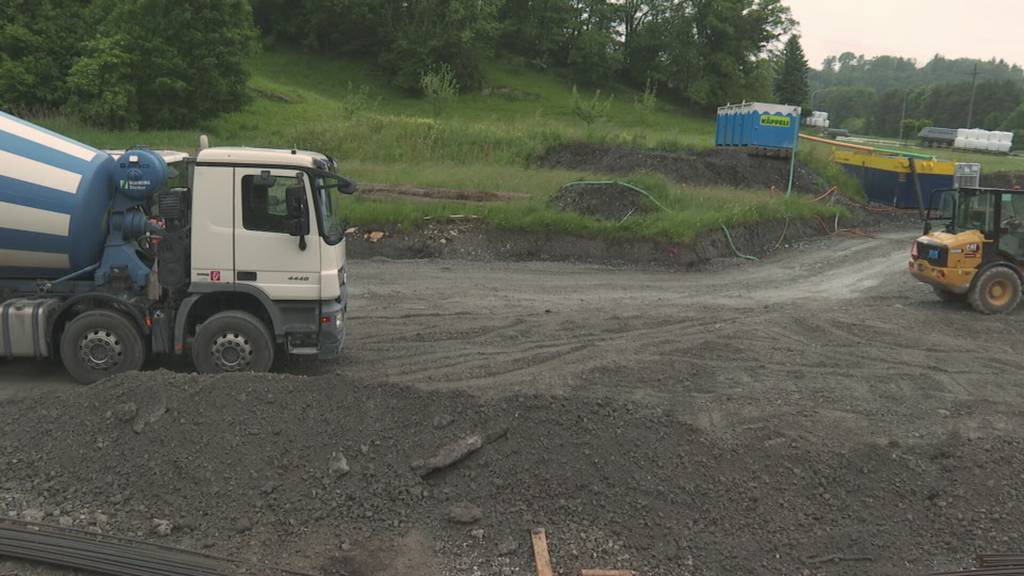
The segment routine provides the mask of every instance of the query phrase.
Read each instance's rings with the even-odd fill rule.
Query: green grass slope
[[[413,226],[429,217],[436,222],[454,214],[476,215],[492,225],[513,229],[550,230],[593,236],[689,240],[702,230],[770,218],[801,217],[830,214],[829,209],[800,200],[770,196],[768,191],[684,188],[657,176],[642,174],[625,179],[646,188],[671,211],[634,218],[622,223],[603,222],[552,210],[546,200],[568,181],[604,175],[532,168],[530,160],[554,144],[581,141],[667,149],[708,147],[713,144],[714,117],[698,117],[663,103],[642,105],[642,94],[616,85],[601,91],[601,99],[610,102],[602,118],[588,125],[574,113],[572,85],[556,76],[506,62],[491,61],[485,69],[486,89],[464,94],[443,106],[396,91],[367,63],[269,48],[252,61],[251,101],[243,110],[208,122],[194,130],[148,132],[96,130],[64,117],[34,119],[55,130],[101,148],[120,148],[142,144],[156,148],[194,150],[199,132],[209,134],[213,145],[296,147],[321,151],[338,158],[345,173],[362,182],[526,194],[520,201],[481,203],[376,199],[369,195],[345,199],[346,223],[354,225],[387,224]],[[580,90],[581,97],[593,98],[593,90]]]

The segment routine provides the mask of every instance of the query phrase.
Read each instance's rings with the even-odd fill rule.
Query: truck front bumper
[[[969,290],[977,269],[972,269],[937,267],[932,265],[924,259],[911,260],[909,264],[909,270],[912,276],[922,282],[948,291],[957,294],[966,294]]]

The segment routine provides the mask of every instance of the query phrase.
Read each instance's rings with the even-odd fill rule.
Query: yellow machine
[[[930,285],[939,297],[947,301],[968,301],[977,311],[987,314],[1007,313],[1013,310],[1021,299],[1024,256],[1024,191],[980,188],[964,188],[957,190],[936,191],[932,198],[941,198],[941,206],[936,217],[929,208],[925,226],[925,234],[914,242],[909,270],[915,278]],[[931,232],[931,223],[937,220],[949,221],[943,231]]]

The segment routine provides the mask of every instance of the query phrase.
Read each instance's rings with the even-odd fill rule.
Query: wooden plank
[[[589,569],[583,569],[581,572],[581,576],[636,576],[635,572],[627,570],[611,570]]]
[[[550,558],[546,535],[546,531],[542,528],[532,530],[532,539],[534,554],[537,570],[537,576],[554,576]]]

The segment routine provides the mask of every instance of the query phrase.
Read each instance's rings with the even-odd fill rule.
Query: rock
[[[499,556],[508,556],[513,554],[518,551],[519,545],[515,539],[510,537],[503,540],[498,544],[497,549]]]
[[[483,529],[477,529],[471,530],[469,533],[470,535],[478,540],[483,540],[485,533]]]
[[[266,495],[273,493],[276,488],[277,488],[278,484],[272,481],[269,481],[260,488],[259,493]]]
[[[98,526],[104,526],[109,523],[109,516],[100,512],[95,512],[91,518],[92,524]]]
[[[28,509],[23,511],[21,515],[22,519],[31,522],[41,522],[45,519],[46,515],[42,510],[36,509]]]
[[[434,417],[432,424],[435,429],[441,429],[445,428],[449,426],[454,422],[454,418],[448,414],[444,414]]]
[[[480,508],[470,503],[464,502],[459,502],[448,508],[448,520],[453,523],[460,524],[473,524],[479,521],[482,517],[482,512]]]
[[[411,464],[411,468],[422,477],[426,476],[435,471],[446,468],[462,460],[482,447],[484,443],[481,435],[472,435],[455,442],[444,447],[434,456],[423,460],[417,460]]]
[[[135,403],[128,402],[130,403],[121,404],[116,407],[114,414],[119,421],[124,422],[130,421],[136,417],[138,409]]]
[[[58,524],[62,527],[72,527],[74,523],[71,517],[67,516],[61,516],[58,520]]]
[[[173,530],[173,525],[170,521],[158,519],[153,519],[153,532],[157,535],[163,537],[170,536]]]
[[[335,476],[345,476],[350,472],[350,468],[347,459],[342,452],[339,451],[332,453],[329,464],[329,472]]]
[[[249,532],[253,527],[250,519],[243,516],[238,519],[235,525],[235,531],[239,533]]]

